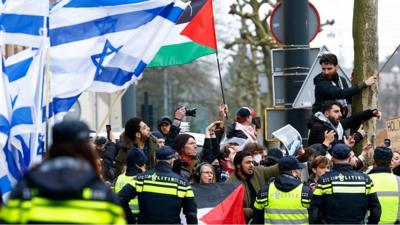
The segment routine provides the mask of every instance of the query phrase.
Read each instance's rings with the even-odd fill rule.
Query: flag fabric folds
[[[3,8],[2,13],[0,16],[0,23],[2,27],[3,32],[4,44],[13,44],[26,46],[31,47],[38,47],[41,45],[43,28],[45,25],[49,12],[49,0],[0,0],[5,3],[3,3]]]
[[[157,67],[170,66],[190,63],[196,59],[203,56],[216,53],[217,49],[216,38],[214,23],[212,0],[197,0],[191,2],[177,22],[173,29],[166,39],[161,48],[151,62],[149,67]]]
[[[8,79],[4,71],[4,62],[2,54],[1,47],[0,48],[0,77],[1,75],[0,84],[0,193],[4,198],[9,194],[12,188],[11,175],[7,167],[6,160],[6,156],[3,150],[7,144],[9,131],[10,130],[11,116],[12,111],[11,100],[8,90],[9,85],[8,84]]]
[[[198,211],[198,217],[199,223],[206,224],[245,224],[245,219],[243,209],[243,199],[245,190],[243,185],[237,184],[219,183],[214,184],[202,185],[198,184],[192,185],[193,191],[194,193]]]
[[[43,107],[44,103],[43,98],[44,64],[44,52],[45,48],[28,49],[8,58],[5,63],[4,69],[6,73],[9,84],[9,97],[11,101],[10,126],[9,126],[7,143],[2,148],[2,153],[5,160],[2,165],[6,165],[8,173],[8,181],[13,184],[20,179],[27,170],[42,159],[44,130],[42,118]]]
[[[63,99],[74,98],[86,90],[100,92],[113,92],[128,87],[134,80],[138,78],[157,52],[168,34],[182,13],[186,4],[173,0],[117,0],[113,1],[105,0],[64,0],[55,5],[51,10],[50,17],[49,37],[51,42],[50,55],[52,78],[51,91],[53,97]]]

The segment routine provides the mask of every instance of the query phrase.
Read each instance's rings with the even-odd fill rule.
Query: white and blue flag
[[[4,147],[7,146],[8,136],[10,129],[11,117],[12,111],[11,100],[9,92],[8,78],[4,72],[4,63],[1,48],[0,46],[0,77],[1,75],[0,82],[0,192],[3,198],[6,198],[12,189],[12,176],[9,172],[6,160],[6,155],[4,151]]]
[[[3,36],[5,44],[13,44],[31,47],[40,47],[45,25],[47,21],[49,12],[49,0],[0,0],[3,4],[3,8],[0,17],[1,28],[4,32]]]
[[[158,51],[167,35],[181,15],[186,4],[178,0],[63,0],[51,8],[50,16],[49,35],[51,44],[50,51],[51,58],[50,63],[52,75],[52,82],[51,86],[52,98],[64,99],[64,107],[67,99],[77,98],[83,91],[112,92],[126,88],[141,75],[143,71]]]
[[[11,99],[11,104],[12,110],[7,143],[2,149],[2,153],[4,154],[8,172],[8,177],[12,184],[21,179],[24,173],[33,165],[40,162],[42,158],[44,141],[43,116],[43,93],[44,71],[44,56],[45,58],[44,48],[38,49],[28,49],[8,58],[5,63],[5,70],[9,83],[9,95]]]

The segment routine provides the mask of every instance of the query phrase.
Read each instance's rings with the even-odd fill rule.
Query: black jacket
[[[116,177],[116,173],[115,169],[114,160],[117,154],[117,146],[116,144],[112,142],[108,142],[105,146],[103,151],[100,154],[101,160],[102,158],[103,174],[103,178],[108,181],[112,182]]]
[[[315,92],[314,91],[315,97],[315,101],[312,107],[313,113],[320,111],[322,104],[326,101],[330,100],[345,99],[349,103],[351,103],[351,97],[359,93],[365,86],[365,84],[352,86],[353,87],[348,87],[347,83],[344,78],[340,78],[343,85],[343,89],[340,88],[339,83],[339,75],[335,76],[332,80],[327,80],[324,76],[322,72],[314,78]]]
[[[227,133],[226,137],[229,139],[235,137],[239,138],[246,139],[248,138],[244,132],[240,130],[236,130],[235,127],[236,129],[236,122],[233,123],[229,126],[227,128]]]
[[[296,188],[300,185],[302,184],[301,180],[289,175],[284,174],[278,176],[274,179],[271,179],[267,184],[263,186],[257,195],[257,199],[261,199],[268,195],[269,187],[273,180],[276,187],[276,188],[283,192],[289,192]],[[259,210],[255,208],[253,210],[253,224],[264,224],[264,210]],[[310,200],[312,195],[312,190],[306,185],[303,186],[302,195],[302,200],[306,199]]]
[[[124,188],[119,192],[119,196],[126,215],[128,223],[133,223],[135,219],[129,207],[129,201],[137,196],[139,201],[139,207],[140,211],[138,220],[139,224],[181,224],[180,215],[181,209],[183,209],[183,214],[186,216],[187,224],[197,224],[197,207],[192,190],[188,181],[172,171],[170,166],[165,162],[159,162],[155,169],[150,170],[136,176],[132,182],[124,186]],[[187,191],[182,196],[178,196],[178,193],[182,192],[182,190]]]
[[[48,224],[57,223],[64,223],[68,224],[73,223],[88,223],[88,219],[83,218],[79,219],[70,217],[61,213],[57,219],[53,221],[46,215],[41,215],[38,211],[46,207],[48,208],[47,213],[54,209],[54,212],[58,212],[57,209],[62,208],[68,208],[71,212],[75,211],[84,214],[88,210],[98,212],[99,216],[110,217],[109,221],[103,220],[104,224],[112,223],[111,219],[119,217],[123,221],[123,211],[119,204],[118,198],[112,191],[100,178],[86,161],[71,157],[56,157],[56,158],[45,161],[40,165],[30,170],[18,183],[10,195],[10,200],[20,200],[25,207],[18,207],[12,206],[15,214],[19,210],[20,215],[26,215],[27,221],[24,223],[44,223]],[[119,208],[120,213],[118,216],[112,208]],[[36,215],[32,215],[32,209],[35,209]],[[71,200],[74,202],[72,205]]]
[[[325,131],[333,130],[329,123],[327,123],[321,120],[314,115],[312,115],[307,123],[307,128],[309,129],[308,146],[318,143],[323,143],[324,139],[324,135]],[[362,139],[361,133],[355,132],[359,127],[363,121],[367,121],[374,116],[373,110],[366,110],[360,113],[356,113],[351,116],[347,118],[342,119],[340,122],[342,126],[344,131],[350,129],[351,133],[355,133],[355,139],[356,143],[360,142]],[[331,144],[334,145],[339,142],[344,142],[339,140],[339,138],[336,133],[335,137],[335,141]]]
[[[371,179],[365,174],[361,172],[353,170],[351,164],[335,164],[330,172],[328,172],[319,179],[317,186],[313,194],[310,211],[310,223],[317,224],[325,223],[332,224],[364,224],[364,220],[367,213],[369,210],[368,224],[375,224],[379,222],[381,214],[381,207]]]

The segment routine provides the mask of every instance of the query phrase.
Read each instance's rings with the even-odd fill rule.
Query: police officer
[[[175,152],[170,146],[163,146],[156,153],[157,164],[155,168],[138,175],[119,192],[119,195],[122,205],[127,216],[128,223],[134,223],[134,218],[129,206],[129,201],[137,196],[139,201],[139,209],[140,209],[138,221],[139,224],[181,224],[180,215],[181,209],[183,209],[183,213],[186,217],[187,224],[197,224],[197,209],[192,189],[188,181],[172,171],[172,167],[175,157]]]
[[[97,160],[95,151],[92,145],[89,141],[89,129],[87,125],[79,121],[65,121],[55,125],[52,132],[53,140],[53,144],[47,152],[47,159],[40,165],[29,171],[13,190],[7,203],[0,211],[0,218],[3,222],[15,224],[17,223],[26,224],[36,223],[49,224],[63,223],[64,224],[125,224],[123,209],[119,206],[119,202],[117,197],[102,181],[99,176],[100,172],[97,166]]]
[[[368,211],[369,211],[368,224],[375,224],[379,222],[381,213],[381,209],[372,180],[366,174],[354,170],[350,164],[351,160],[351,151],[347,145],[343,144],[336,144],[332,149],[332,157],[333,167],[331,171],[323,175],[319,180],[316,188],[313,194],[311,205],[310,223],[317,224],[325,223],[332,224],[358,224],[363,223]]]
[[[137,175],[145,171],[145,165],[147,161],[147,158],[143,151],[137,148],[136,148],[129,150],[128,155],[126,160],[127,164],[126,172],[120,175],[119,175],[116,181],[114,189],[117,193],[121,191],[123,187],[127,184]],[[131,210],[135,217],[135,221],[137,221],[137,219],[139,212],[139,208],[138,201],[137,197],[136,197],[129,202],[129,206]]]
[[[308,216],[308,210],[311,200],[311,190],[308,186],[303,184],[300,179],[301,169],[305,167],[305,165],[300,163],[294,156],[286,156],[279,160],[279,167],[280,175],[262,187],[256,198],[254,205],[254,224],[308,224],[309,221]]]
[[[375,187],[382,210],[382,214],[380,218],[380,223],[385,224],[399,224],[399,210],[400,182],[400,178],[392,173],[390,167],[391,162],[393,154],[391,149],[386,147],[379,147],[374,150],[374,158],[373,169],[371,170],[369,175],[373,182]]]

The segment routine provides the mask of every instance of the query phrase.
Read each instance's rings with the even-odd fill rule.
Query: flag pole
[[[391,55],[386,61],[382,67],[380,69],[378,73],[378,77],[379,75],[383,70],[384,68],[395,54],[400,47],[400,43]]]
[[[222,96],[223,104],[226,104],[225,98],[223,85],[221,72],[219,58],[218,54],[218,50],[217,49],[216,54],[217,64],[219,77],[220,85]],[[226,114],[226,118],[228,118],[227,116]]]
[[[122,90],[119,90],[116,95],[112,101],[112,102],[109,108],[107,113],[101,123],[99,127],[97,128],[95,138],[98,136],[101,130],[106,124],[107,119],[111,114],[111,113],[117,102],[117,101],[121,99],[124,93],[128,90],[129,86],[128,87]],[[134,85],[133,83],[132,85]]]
[[[218,71],[219,78],[221,91],[222,96],[222,100],[225,107],[226,104],[226,102],[223,85],[221,72],[220,65],[219,57],[218,52],[218,48],[216,32],[215,25],[214,11],[213,8],[212,0],[209,1],[211,1],[212,15],[212,19],[214,24],[214,28],[213,30],[215,43],[216,51],[216,55]],[[226,113],[225,118],[228,119],[228,115]]]
[[[51,73],[49,63],[50,65],[50,48],[48,48],[46,54],[46,88],[45,86],[46,94],[45,98],[46,104],[45,109],[46,125],[45,127],[46,143],[45,147],[47,151],[49,147],[49,128],[50,130],[49,123],[49,110],[50,98],[51,80]]]

